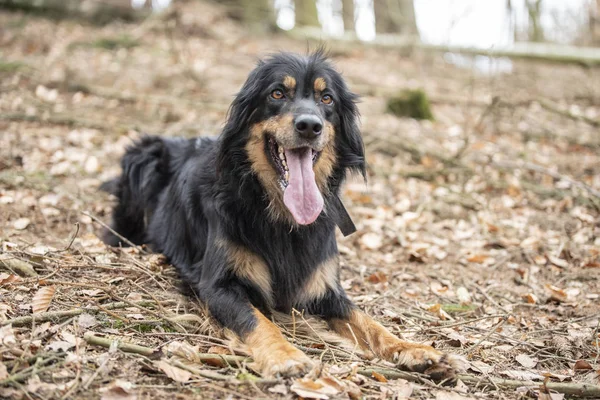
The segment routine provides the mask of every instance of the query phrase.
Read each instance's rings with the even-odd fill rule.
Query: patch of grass
[[[131,327],[134,330],[140,333],[145,333],[152,332],[155,326],[156,325],[150,324],[145,324],[141,323],[143,324],[138,324]]]
[[[139,40],[135,39],[128,35],[120,35],[115,37],[108,37],[100,38],[90,42],[76,42],[70,45],[71,48],[82,47],[95,48],[109,50],[116,50],[122,48],[128,49],[136,47],[141,45],[141,42]]]
[[[27,67],[27,65],[23,63],[14,61],[8,61],[0,60],[0,73],[13,73],[18,71]]]
[[[0,185],[9,188],[27,188],[46,191],[50,191],[56,184],[56,179],[46,171],[36,170],[38,171],[32,171],[27,173],[13,169],[8,169],[6,170],[0,171]]]
[[[387,104],[387,111],[397,116],[413,118],[419,120],[432,120],[434,119],[426,93],[421,89],[416,90],[404,90],[397,95],[388,99]]]
[[[442,310],[446,311],[448,313],[455,313],[468,312],[473,311],[477,309],[477,307],[473,305],[449,304],[442,304],[441,306]]]

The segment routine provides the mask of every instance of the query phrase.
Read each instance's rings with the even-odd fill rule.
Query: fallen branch
[[[86,332],[84,335],[84,339],[88,344],[96,345],[107,348],[110,348],[113,343],[116,344],[117,349],[125,352],[137,354],[145,356],[150,358],[155,359],[162,357],[163,355],[162,351],[143,346],[133,344],[122,341],[109,338],[104,338],[96,336],[91,332]]]
[[[514,389],[520,387],[537,387],[544,386],[549,390],[553,390],[561,393],[583,397],[600,397],[600,386],[581,383],[549,382],[545,384],[541,382],[513,380],[489,377],[488,380],[497,387],[510,389]],[[425,378],[424,376],[408,372],[393,369],[377,368],[363,368],[358,370],[358,373],[368,377],[372,377],[374,373],[380,374],[389,379],[402,379],[413,382],[422,382]],[[224,361],[228,364],[233,366],[243,362],[252,362],[250,358],[241,356],[231,355],[223,355],[203,353],[193,355],[202,362],[211,365],[217,365],[213,361]],[[118,341],[117,347],[123,351],[148,356],[148,355],[157,354],[157,350],[147,347],[136,345],[132,345]],[[106,338],[100,338],[89,332],[84,335],[84,339],[89,343],[109,348],[115,340]],[[458,379],[467,384],[478,385],[482,383],[482,377],[465,374],[457,374]],[[197,375],[218,380],[224,380],[224,375],[214,376],[195,369],[184,364],[177,364],[176,366],[187,370],[193,373],[202,372],[202,374]],[[271,383],[266,380],[261,383]]]
[[[117,343],[117,348],[125,352],[127,352],[147,356],[156,354],[158,352],[164,355],[161,351],[147,347],[138,345],[132,345],[118,340],[96,336],[93,332],[86,332],[83,337],[88,343],[106,348],[110,348],[111,344],[115,342]],[[250,360],[248,357],[233,355],[202,353],[196,353],[193,358],[212,366],[225,364],[233,366]]]
[[[0,322],[0,326],[12,324],[14,326],[21,326],[28,325],[35,322],[57,321],[66,317],[70,317],[77,316],[84,313],[88,313],[93,314],[101,312],[105,310],[110,310],[129,307],[132,303],[124,302],[116,302],[100,307],[94,307],[84,308],[62,311],[48,312],[19,317]],[[155,305],[154,301],[138,301],[140,302],[133,302],[133,307],[134,306],[146,306]],[[168,300],[161,303],[163,304],[171,304],[175,301]]]
[[[354,35],[348,34],[341,36],[328,36],[320,29],[305,27],[286,31],[287,34],[297,39],[322,41],[327,40],[329,46],[343,47],[360,45],[370,47],[388,48],[397,51],[409,52],[413,50],[419,50],[429,52],[439,52],[444,53],[448,52],[471,55],[481,55],[491,57],[508,57],[518,59],[540,60],[549,62],[574,63],[592,66],[600,65],[600,49],[589,47],[584,47],[546,43],[516,43],[510,46],[495,46],[490,49],[451,45],[440,45],[417,42],[412,37],[394,34],[378,34],[376,38],[367,42],[361,41]]]

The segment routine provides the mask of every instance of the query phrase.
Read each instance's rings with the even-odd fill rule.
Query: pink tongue
[[[315,221],[321,212],[324,204],[323,198],[317,186],[312,165],[312,151],[309,147],[291,150],[285,150],[285,154],[289,171],[289,183],[284,192],[284,203],[290,211],[296,222],[302,225],[308,225]]]

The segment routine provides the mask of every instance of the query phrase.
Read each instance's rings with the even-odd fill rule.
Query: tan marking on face
[[[283,84],[286,89],[293,95],[296,89],[296,84],[297,86],[296,80],[294,77],[287,75],[286,75],[283,81]]]
[[[322,298],[328,289],[333,289],[337,287],[338,277],[339,261],[337,255],[318,266],[304,286],[297,301],[300,304],[305,303]]]
[[[304,353],[293,346],[284,338],[280,330],[259,311],[253,307],[253,313],[257,321],[254,330],[247,335],[244,341],[251,351],[254,360],[262,374],[266,376],[274,376],[278,374],[289,376],[302,374],[307,371],[312,364],[310,360]]]
[[[315,178],[318,186],[322,193],[324,194],[328,193],[329,189],[328,180],[333,172],[334,167],[337,161],[337,155],[335,149],[335,129],[332,124],[325,120],[323,134],[327,136],[326,140],[326,144],[322,151],[313,168],[315,173]]]
[[[283,197],[281,187],[279,182],[280,178],[278,173],[270,162],[269,155],[265,153],[265,136],[267,132],[273,135],[279,140],[291,140],[293,115],[289,114],[272,118],[268,120],[258,123],[251,127],[250,132],[250,136],[245,148],[251,163],[251,167],[265,190],[269,200],[269,214],[273,219],[278,220],[284,219],[294,222],[283,201]]]
[[[314,91],[317,92],[321,92],[325,90],[326,88],[326,82],[324,78],[320,77],[319,77],[315,79],[314,84]]]
[[[383,326],[361,311],[354,309],[348,319],[334,319],[328,322],[333,330],[345,338],[353,341],[366,352],[368,356],[375,356],[397,364],[412,371],[424,372],[445,379],[454,377],[456,371],[462,369],[462,361],[459,356],[447,355],[426,345],[404,341],[396,337]]]
[[[265,152],[266,134],[272,135],[284,148],[293,148],[297,140],[293,128],[293,114],[283,114],[258,123],[251,127],[250,136],[245,148],[251,163],[251,167],[264,188],[269,200],[269,216],[275,220],[285,220],[293,225],[297,224],[283,202],[283,192],[279,183],[280,179],[279,173],[275,169],[270,160],[270,155]],[[313,168],[317,185],[323,195],[328,194],[329,190],[328,180],[332,173],[337,159],[335,148],[335,130],[332,124],[326,121],[321,139],[323,148]]]
[[[234,244],[224,240],[220,240],[217,245],[225,249],[234,274],[239,277],[246,279],[254,284],[263,294],[267,299],[271,298],[272,293],[270,273],[268,267],[263,258],[243,247]]]

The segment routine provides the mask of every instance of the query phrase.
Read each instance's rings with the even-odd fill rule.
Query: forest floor
[[[117,22],[101,27],[70,20],[55,21],[22,14],[0,12],[0,266],[0,397],[17,399],[84,398],[122,399],[303,397],[308,398],[364,398],[510,399],[522,397],[562,399],[553,389],[600,386],[600,70],[583,66],[514,61],[513,73],[488,76],[447,64],[441,55],[407,54],[364,46],[331,47],[332,58],[354,91],[362,95],[360,109],[369,165],[367,185],[355,178],[346,184],[343,197],[359,231],[348,238],[339,237],[343,284],[357,304],[402,337],[466,356],[471,365],[455,388],[441,388],[415,375],[394,375],[392,366],[379,360],[367,361],[316,336],[287,331],[289,339],[324,366],[303,380],[266,381],[255,375],[246,359],[224,357],[232,352],[220,332],[195,302],[180,294],[174,268],[142,248],[108,248],[96,237],[109,218],[113,198],[97,189],[101,182],[119,174],[119,155],[141,132],[191,136],[219,133],[230,102],[258,58],[276,50],[305,52],[308,44],[282,35],[251,36],[216,6],[195,2],[181,4],[174,12],[136,24]],[[422,88],[431,96],[435,122],[404,119],[385,113],[386,97],[404,88]]]

